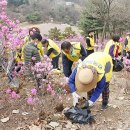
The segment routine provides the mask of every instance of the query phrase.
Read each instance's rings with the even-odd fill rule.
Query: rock
[[[26,115],[30,114],[26,112],[22,112],[22,115],[26,116]]]
[[[18,114],[19,113],[19,109],[17,110],[13,110],[12,113],[14,114]]]
[[[8,117],[1,119],[2,124],[3,123],[7,123],[5,122],[9,121],[9,117]]]
[[[53,126],[47,125],[46,124],[45,129],[49,129],[53,130],[55,128],[51,127]]]
[[[55,128],[55,130],[62,130],[62,126],[58,126],[60,127]]]
[[[41,130],[41,126],[38,126],[32,125],[28,127],[30,128],[28,129],[33,130]]]
[[[72,128],[70,129],[76,130],[80,129],[79,128],[77,125],[72,125]]]
[[[64,126],[69,129],[72,128],[73,125],[72,124],[70,121],[67,121],[67,124]]]
[[[52,118],[50,118],[54,121],[57,121],[63,119],[63,116],[60,114],[54,114]]]
[[[111,106],[114,108],[117,108],[117,106],[115,105]]]
[[[120,97],[117,99],[122,100],[124,99],[124,97]]]
[[[58,127],[59,125],[59,123],[55,122],[50,122],[49,125],[50,126],[54,128]]]

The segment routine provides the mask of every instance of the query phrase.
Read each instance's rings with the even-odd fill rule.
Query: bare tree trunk
[[[102,33],[101,42],[103,43],[106,30],[106,22],[104,22],[103,30]]]

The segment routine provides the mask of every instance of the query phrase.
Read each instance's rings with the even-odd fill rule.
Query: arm
[[[47,51],[47,56],[51,56],[50,55],[53,51],[55,49],[51,48]]]
[[[93,93],[91,98],[90,101],[95,102],[103,91],[105,87],[106,83],[106,79],[105,74],[102,79],[100,79],[102,80],[98,82],[96,87],[94,93]]]
[[[70,70],[71,72],[71,67],[73,63],[73,62],[68,59],[65,54],[62,53],[62,57],[63,71],[65,76],[68,77],[69,77],[71,73]]]
[[[76,67],[70,76],[69,79],[69,84],[68,82],[71,92],[72,93],[76,91],[75,84],[75,77],[77,72],[77,68]]]
[[[116,45],[112,45],[110,48],[109,53],[112,58],[116,57],[115,56],[114,52],[115,46]]]
[[[80,59],[83,61],[87,56],[87,52],[86,51],[82,45],[80,45],[81,49],[80,53],[82,56]]]
[[[89,38],[86,38],[86,42],[88,47],[91,47],[90,40]]]
[[[125,48],[128,44],[128,39],[126,37],[125,41],[124,46],[125,44]]]

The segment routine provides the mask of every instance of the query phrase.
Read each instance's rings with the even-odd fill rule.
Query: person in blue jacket
[[[88,96],[88,98],[89,106],[93,106],[95,101],[99,98],[99,97],[102,92],[102,109],[103,109],[107,108],[109,96],[109,83],[112,77],[112,67],[113,69],[112,59],[110,55],[103,52],[96,52],[92,54],[91,54],[81,63],[76,67],[70,76],[69,79],[68,83],[72,94],[73,99],[73,103],[74,107],[78,102],[78,100],[80,97],[76,92],[76,91],[81,92],[87,92]]]

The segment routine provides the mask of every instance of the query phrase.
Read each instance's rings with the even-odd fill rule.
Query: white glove
[[[90,100],[88,100],[89,106],[90,107],[92,107],[94,104],[95,103]]]
[[[78,63],[79,65],[82,61],[80,58],[78,61]]]
[[[129,57],[129,55],[130,54],[126,53],[126,56]]]
[[[72,93],[73,101],[73,106],[76,106],[77,102],[78,104],[78,99],[81,97],[75,92]]]

